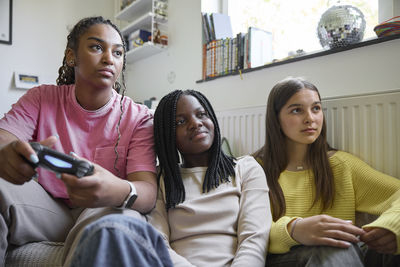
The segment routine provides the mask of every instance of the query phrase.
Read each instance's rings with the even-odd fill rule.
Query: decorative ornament
[[[321,17],[317,29],[318,37],[323,48],[325,49],[342,47],[362,41],[364,34],[366,23],[363,13],[356,7],[349,5],[334,5],[324,12]]]
[[[383,37],[393,35],[400,34],[400,16],[396,16],[379,24],[374,27],[374,30],[377,36],[379,37]]]

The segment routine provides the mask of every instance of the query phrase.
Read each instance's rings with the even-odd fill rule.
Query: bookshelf
[[[150,32],[153,37],[158,30],[163,35],[167,35],[168,31],[168,19],[166,14],[162,15],[158,10],[160,5],[166,5],[168,0],[135,0],[115,15],[115,18],[120,21],[125,25],[121,30],[122,35],[128,40],[130,34],[138,30],[144,30]],[[126,52],[127,63],[133,63],[141,59],[146,58],[166,50],[167,44],[155,43],[152,37],[150,41],[144,42],[142,46],[134,47]]]
[[[398,39],[400,39],[400,34],[395,34],[397,35],[392,35],[378,38],[374,38],[370,39],[357,43],[342,47],[325,50],[321,50],[307,53],[303,55],[276,60],[268,64],[254,68],[243,69],[239,70],[235,70],[230,73],[222,75],[211,77],[203,77],[195,82],[200,83],[206,82],[225,77],[239,75],[246,73],[274,67],[310,59],[343,52],[350,50],[357,49],[373,45]]]

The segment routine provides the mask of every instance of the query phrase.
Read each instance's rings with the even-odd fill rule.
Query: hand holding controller
[[[73,157],[49,148],[40,144],[36,142],[31,142],[30,144],[33,149],[36,153],[39,159],[38,163],[33,165],[36,167],[42,167],[48,170],[52,171],[56,173],[66,173],[74,175],[79,178],[93,174],[94,168],[93,164],[87,161],[78,159]]]

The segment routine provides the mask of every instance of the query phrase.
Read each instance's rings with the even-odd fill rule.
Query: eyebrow
[[[304,106],[302,104],[298,104],[294,103],[296,104],[292,104],[287,107],[287,109],[294,107]],[[312,103],[312,105],[321,104],[321,101],[316,101]]]
[[[198,108],[193,111],[196,112],[200,112],[198,111],[203,110],[208,113],[205,108],[201,106],[201,107]],[[181,116],[182,117],[186,115],[183,113],[178,113],[177,112],[176,117]]]
[[[87,40],[94,40],[101,43],[105,43],[105,41],[103,39],[95,37],[88,37]],[[118,43],[114,43],[116,44],[112,44],[117,46],[119,47],[123,47],[123,45]]]

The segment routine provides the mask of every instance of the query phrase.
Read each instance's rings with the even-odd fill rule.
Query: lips
[[[198,132],[194,132],[190,137],[190,139],[194,141],[200,139],[201,139],[207,136],[207,131],[196,131]]]
[[[313,133],[317,131],[317,129],[313,128],[309,128],[302,130],[302,132],[311,133]]]
[[[108,77],[112,77],[114,76],[114,72],[109,68],[103,68],[99,70],[100,71],[98,72],[104,76]]]

